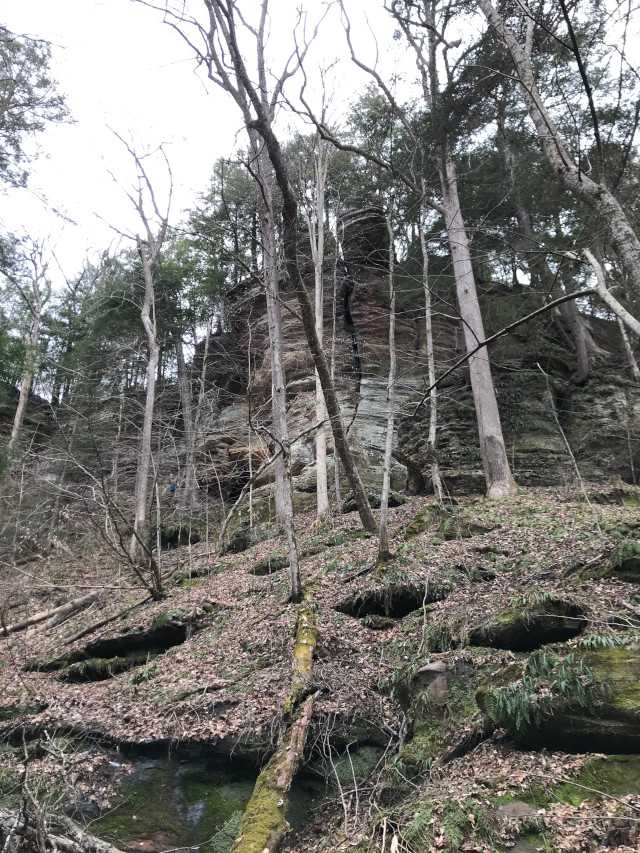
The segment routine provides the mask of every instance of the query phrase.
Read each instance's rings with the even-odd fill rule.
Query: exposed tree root
[[[291,691],[283,706],[283,717],[286,723],[291,721],[278,748],[258,778],[240,826],[239,833],[232,848],[233,853],[275,853],[289,828],[286,818],[289,791],[294,777],[303,759],[305,745],[314,707],[315,696],[312,692],[312,678],[313,660],[318,634],[315,622],[312,589],[306,589],[299,609],[296,630]]]

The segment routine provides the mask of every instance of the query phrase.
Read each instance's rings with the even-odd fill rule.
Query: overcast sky
[[[194,58],[175,32],[161,22],[159,14],[130,0],[22,0],[5,5],[4,21],[11,31],[49,40],[53,45],[52,72],[65,96],[74,124],[50,127],[36,140],[41,153],[33,167],[30,184],[33,194],[21,190],[0,196],[0,220],[4,230],[49,238],[65,274],[71,277],[80,270],[85,256],[93,257],[118,239],[107,223],[126,231],[138,228],[134,211],[110,173],[123,183],[132,177],[131,161],[108,127],[134,142],[139,151],[166,142],[174,179],[173,223],[179,220],[181,210],[189,207],[206,184],[215,158],[231,153],[237,142],[244,144],[238,113],[230,99],[196,75]],[[389,68],[395,46],[391,39],[392,30],[379,3],[347,0],[353,16],[366,13],[380,41],[382,63]],[[313,58],[314,64],[330,62],[345,46],[336,14],[324,29]],[[287,47],[277,41],[277,30],[290,37],[292,26],[277,27],[297,4],[291,0],[272,0],[273,51],[281,60]],[[366,82],[345,59],[344,71],[338,72],[342,98]],[[362,48],[372,60],[372,41],[362,36]],[[308,7],[317,13],[322,4],[312,1]],[[65,214],[75,225],[54,214],[53,209]]]

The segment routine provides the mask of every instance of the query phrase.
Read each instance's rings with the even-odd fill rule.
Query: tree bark
[[[273,174],[263,141],[253,129],[248,130],[255,158],[255,176],[258,183],[258,198],[257,203],[263,247],[263,267],[270,348],[272,391],[272,417],[273,437],[281,452],[276,456],[275,465],[276,478],[275,482],[276,516],[285,529],[288,548],[291,597],[293,601],[299,601],[301,593],[301,584],[297,543],[295,534],[290,465],[290,446],[286,413],[286,380],[282,355],[283,344],[279,289],[278,261],[275,224],[273,206]]]
[[[481,454],[489,498],[502,498],[512,494],[514,483],[509,467],[487,349],[483,347],[469,358],[470,379],[477,419]],[[467,351],[473,350],[485,337],[484,328],[477,295],[468,239],[460,207],[455,166],[452,160],[447,159],[444,168],[440,174],[445,215],[445,224],[453,263],[459,309],[464,328],[464,338]]]
[[[425,302],[425,344],[427,359],[430,407],[429,429],[427,443],[427,452],[431,462],[430,466],[431,470],[432,487],[435,495],[440,501],[443,497],[443,488],[436,453],[437,415],[437,388],[435,382],[435,364],[432,323],[431,290],[429,280],[429,260],[426,239],[426,209],[421,205],[419,226],[422,261],[422,279]],[[423,181],[423,195],[425,190]]]
[[[184,346],[179,330],[175,330],[175,346],[177,365],[177,374],[183,420],[183,432],[185,448],[184,461],[185,465],[182,486],[180,490],[178,503],[180,515],[184,517],[193,509],[197,485],[195,471],[195,422],[191,383],[187,374],[184,352]]]
[[[388,275],[389,287],[389,331],[388,335],[389,355],[389,368],[386,397],[387,415],[385,449],[383,465],[383,479],[380,511],[379,532],[378,565],[382,565],[391,559],[388,542],[388,512],[392,459],[395,407],[396,361],[395,334],[396,312],[395,259],[394,234],[392,217],[393,213],[393,202],[390,201],[386,217],[386,224],[389,243]]]
[[[97,600],[99,593],[94,592],[78,598],[52,609],[45,611],[41,611],[26,619],[8,626],[2,626],[0,633],[5,636],[24,630],[34,625],[51,619],[58,618],[61,620],[80,610],[84,609]]]
[[[291,687],[289,695],[283,706],[283,716],[285,723],[291,721],[280,745],[258,778],[240,825],[239,834],[232,847],[233,853],[274,853],[289,829],[286,820],[288,796],[292,781],[303,759],[304,749],[313,712],[315,697],[312,684],[313,659],[318,635],[315,623],[314,606],[311,590],[307,590],[299,609],[296,630]]]
[[[314,210],[309,219],[309,228],[312,256],[314,264],[315,329],[319,342],[323,344],[324,320],[324,291],[323,284],[325,241],[324,219],[325,209],[325,192],[329,153],[328,143],[318,138],[318,150],[315,157],[315,189]],[[316,420],[319,425],[316,434],[316,440],[317,518],[321,521],[329,517],[329,504],[326,459],[327,444],[325,423],[327,414],[320,378],[316,369],[315,374]]]
[[[147,537],[147,523],[149,496],[149,477],[152,449],[151,445],[155,399],[155,384],[160,350],[157,342],[154,311],[154,287],[151,261],[141,241],[138,237],[138,247],[143,267],[145,295],[141,313],[141,319],[147,337],[148,357],[146,375],[146,389],[144,413],[141,435],[139,459],[136,475],[134,498],[134,533],[131,540],[130,551],[131,558],[137,563],[143,563],[149,556],[143,545]]]

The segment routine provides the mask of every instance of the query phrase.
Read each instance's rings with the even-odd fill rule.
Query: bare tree
[[[125,191],[137,212],[144,229],[143,235],[136,234],[135,241],[143,272],[144,296],[140,316],[147,340],[148,354],[146,374],[146,393],[134,498],[134,525],[130,548],[131,557],[136,563],[151,562],[156,590],[161,593],[162,585],[160,570],[155,560],[150,560],[149,548],[145,545],[147,538],[149,495],[149,479],[152,457],[152,434],[155,400],[155,389],[160,353],[157,331],[154,272],[167,234],[172,192],[172,181],[170,165],[162,146],[158,149],[165,163],[169,179],[166,207],[161,208],[144,162],[150,155],[141,156],[127,143],[119,137],[134,161],[136,173],[136,185],[134,189]]]
[[[422,279],[425,302],[425,344],[426,348],[430,406],[429,411],[429,429],[427,441],[427,451],[431,464],[431,477],[434,494],[440,501],[443,497],[443,489],[436,452],[437,418],[437,389],[435,377],[435,365],[432,320],[431,290],[429,278],[429,260],[426,236],[427,220],[427,208],[421,203],[419,228],[422,259]],[[426,188],[423,180],[423,199],[426,195]]]
[[[314,272],[315,331],[321,346],[323,342],[324,320],[324,288],[323,284],[324,272],[325,238],[325,197],[328,166],[331,149],[330,144],[318,136],[314,141],[314,180],[312,205],[307,217]],[[326,452],[327,448],[325,423],[327,415],[320,378],[316,369],[316,420],[318,424],[316,439],[317,515],[319,520],[325,520],[329,514],[329,505],[326,460]]]
[[[186,15],[181,5],[173,8],[167,3],[163,8],[167,20],[189,44],[206,68],[210,79],[232,96],[241,112],[245,126],[251,138],[255,135],[259,137],[273,169],[273,175],[282,196],[283,244],[286,277],[296,290],[303,326],[320,380],[334,437],[334,444],[352,488],[357,506],[365,529],[377,533],[378,527],[349,447],[337,397],[325,355],[316,333],[314,311],[298,265],[298,204],[288,173],[280,143],[273,129],[276,108],[280,104],[285,84],[302,64],[307,53],[309,42],[286,59],[283,70],[275,74],[266,68],[266,31],[268,15],[268,0],[261,0],[258,27],[246,21],[235,0],[203,0],[207,15],[206,26]],[[247,53],[244,38],[251,40],[255,51],[256,67],[255,77],[249,70],[244,57]],[[270,92],[268,84],[269,75],[274,81]]]
[[[394,201],[391,195],[386,214],[386,224],[389,242],[388,265],[389,299],[389,331],[388,335],[389,353],[389,368],[386,397],[387,415],[385,449],[383,465],[383,480],[381,496],[378,559],[379,567],[390,560],[391,556],[388,543],[388,511],[392,458],[395,408],[396,358],[395,332],[396,316],[395,250],[395,237],[393,223],[393,213]]]
[[[452,76],[449,52],[461,43],[447,41],[445,29],[450,19],[450,7],[439,0],[421,0],[415,3],[404,0],[392,0],[390,10],[413,50],[420,75],[425,103],[428,108],[436,147],[437,165],[442,195],[440,211],[443,215],[451,254],[459,309],[464,331],[466,349],[470,353],[485,336],[473,269],[470,244],[461,209],[456,170],[452,154],[452,142],[446,129],[443,113],[439,67],[444,67],[451,84]],[[484,347],[469,359],[470,378],[475,406],[488,497],[499,498],[511,494],[514,484],[508,462],[488,353]]]
[[[29,248],[25,260],[25,278],[12,274],[8,275],[9,279],[21,298],[28,315],[28,330],[24,336],[24,341],[27,346],[27,365],[22,375],[18,402],[14,417],[8,448],[10,456],[14,453],[17,441],[22,429],[29,396],[32,387],[37,359],[37,351],[40,341],[42,311],[50,295],[50,288],[46,279],[48,264],[44,259],[44,250],[42,244],[33,242]]]

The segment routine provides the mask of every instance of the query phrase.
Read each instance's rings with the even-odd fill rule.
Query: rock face
[[[592,333],[603,349],[597,369],[583,386],[573,384],[574,357],[560,337],[551,317],[543,316],[492,345],[491,356],[503,429],[514,478],[522,486],[564,484],[576,476],[567,447],[568,441],[584,480],[602,480],[617,476],[631,483],[640,465],[640,387],[628,378],[614,323],[592,318]],[[324,307],[325,351],[334,364],[336,386],[353,452],[366,485],[380,487],[386,428],[386,390],[388,367],[388,285],[385,272],[388,250],[383,212],[373,206],[343,217],[343,256],[337,266],[327,257]],[[252,280],[237,286],[228,296],[227,315],[231,330],[212,339],[209,353],[207,406],[200,425],[198,479],[214,500],[232,504],[246,481],[275,451],[263,426],[269,427],[271,378],[264,293]],[[398,363],[396,437],[391,487],[416,494],[431,492],[430,463],[426,450],[429,421],[428,404],[416,409],[425,387],[426,359],[422,294],[414,276],[398,267],[399,307],[396,332]],[[315,495],[314,401],[314,367],[299,319],[295,294],[283,286],[281,294],[292,470],[298,505],[313,508]],[[447,493],[482,493],[485,488],[472,395],[464,365],[439,388],[437,454]],[[493,283],[480,297],[488,335],[527,311],[529,295]],[[463,352],[456,319],[438,314],[434,320],[436,367],[439,374]],[[444,274],[435,280],[437,296],[455,302],[451,280]],[[255,484],[273,491],[273,466],[269,466]],[[332,440],[328,435],[328,471],[332,489],[334,465]]]
[[[640,751],[640,645],[568,653],[564,655],[535,653],[525,664],[519,663],[501,670],[482,684],[476,695],[477,704],[492,721],[506,728],[518,742],[528,747],[545,747],[579,751],[595,751],[608,753],[635,752]]]
[[[510,608],[487,622],[470,629],[468,637],[472,646],[484,646],[520,652],[530,651],[550,643],[562,642],[580,634],[585,624],[583,610],[578,606],[560,599],[556,599],[533,604]]]

